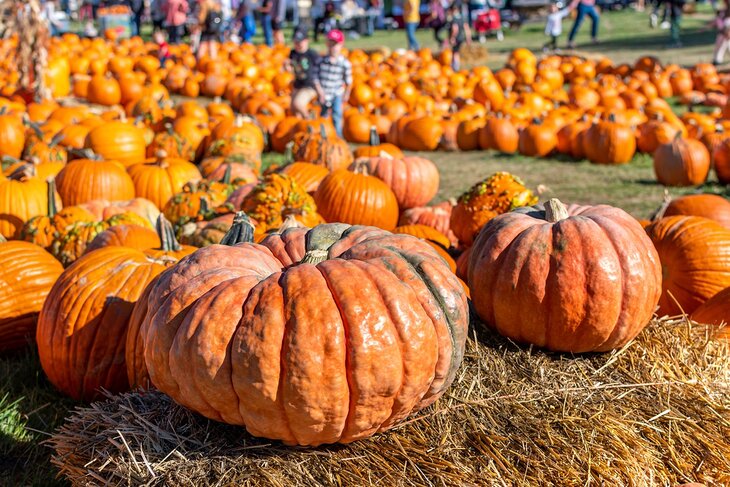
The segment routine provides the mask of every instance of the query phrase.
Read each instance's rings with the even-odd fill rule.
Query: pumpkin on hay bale
[[[48,442],[55,451],[52,461],[73,484],[91,483],[165,485],[370,485],[375,478],[383,485],[584,485],[591,480],[604,485],[674,485],[694,481],[720,486],[730,482],[730,443],[727,425],[730,420],[730,397],[725,393],[730,375],[730,344],[713,339],[713,329],[682,320],[657,320],[625,348],[606,354],[590,354],[576,357],[521,348],[487,331],[467,340],[466,358],[448,395],[396,429],[351,444],[310,449],[285,447],[281,443],[253,438],[242,430],[204,419],[182,407],[160,392],[128,393],[77,410]]]

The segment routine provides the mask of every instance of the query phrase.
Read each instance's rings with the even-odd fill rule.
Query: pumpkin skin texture
[[[40,314],[36,336],[41,364],[50,381],[58,390],[74,399],[88,401],[100,396],[98,389],[102,387],[112,392],[125,392],[128,388],[128,384],[125,360],[125,346],[128,323],[135,303],[149,282],[171,262],[148,258],[141,250],[115,246],[101,249],[82,257],[62,274],[51,290]]]
[[[279,172],[287,175],[291,177],[308,192],[312,195],[317,190],[322,180],[329,174],[329,170],[323,166],[305,162],[294,162],[282,168]]]
[[[100,161],[88,159],[77,159],[66,165],[57,176],[56,181],[59,194],[65,206],[73,206],[83,204],[93,200],[104,199],[111,201],[129,200],[135,197],[134,181],[127,173],[123,165],[114,161]]]
[[[470,190],[461,195],[456,205],[451,212],[451,228],[462,245],[469,246],[473,243],[476,235],[485,223],[496,216],[518,207],[532,205],[537,203],[537,197],[528,189],[524,185],[520,179],[506,172],[498,172],[473,186]]]
[[[399,226],[417,224],[429,226],[435,229],[448,237],[453,246],[457,246],[458,242],[457,238],[451,229],[450,221],[453,205],[449,200],[432,206],[411,208],[401,213],[399,220]]]
[[[360,159],[354,164],[358,164],[362,161],[367,164],[370,174],[380,179],[388,185],[394,193],[400,209],[404,210],[426,204],[437,195],[439,187],[439,172],[434,163],[426,159],[418,157],[404,157],[399,159],[388,157],[375,157],[366,159]]]
[[[520,209],[494,218],[480,232],[472,248],[468,266],[468,281],[475,310],[485,324],[508,338],[556,351],[579,353],[617,349],[632,339],[649,323],[661,293],[661,269],[659,256],[638,222],[622,210],[604,205],[589,207],[572,206],[568,210],[556,200],[550,200],[545,211],[538,207]]]
[[[678,197],[672,200],[665,209],[663,216],[668,216],[683,215],[704,217],[713,220],[717,222],[726,228],[730,229],[730,201],[720,196],[712,194],[692,194]]]
[[[0,280],[3,284],[0,288],[0,352],[15,350],[27,345],[29,337],[34,337],[38,314],[51,288],[63,271],[61,264],[43,249],[31,243],[19,241],[0,242]]]
[[[108,122],[93,128],[86,137],[85,146],[104,159],[117,161],[127,167],[134,164],[144,162],[146,154],[146,145],[143,131],[133,125],[121,122]]]
[[[712,157],[716,174],[720,183],[725,185],[730,184],[730,139],[724,141],[712,151]]]
[[[0,235],[6,238],[18,238],[25,223],[33,217],[46,215],[49,207],[48,196],[48,188],[46,182],[37,178],[30,177],[23,180],[8,179],[0,180]]]
[[[309,228],[293,228],[268,236],[261,244],[215,245],[199,250],[159,276],[149,293],[148,303],[159,303],[141,326],[146,364],[153,384],[181,404],[209,418],[246,427],[251,434],[299,445],[348,443],[392,427],[416,410],[434,402],[449,386],[462,359],[468,322],[467,301],[460,283],[429,245],[411,236],[391,234],[375,228],[332,224]]]
[[[161,158],[149,161],[145,163],[132,165],[127,170],[135,186],[136,195],[152,201],[159,209],[163,209],[172,196],[181,191],[186,183],[191,182],[196,183],[202,179],[200,172],[195,165],[183,159],[171,158]]]
[[[161,244],[159,237],[156,232],[149,228],[131,224],[129,225],[115,225],[103,231],[96,236],[86,248],[85,253],[86,254],[98,249],[111,246],[119,246],[133,248],[139,250],[158,248]]]
[[[396,227],[398,220],[398,203],[393,191],[383,182],[378,178],[362,173],[357,173],[344,170],[338,170],[329,174],[321,183],[314,197],[317,208],[321,216],[328,222],[340,222],[358,225],[372,225],[390,231]]]
[[[654,169],[658,182],[666,186],[690,186],[702,184],[707,178],[710,167],[710,157],[706,147],[699,141],[678,136],[668,144],[661,144],[654,153]]]
[[[714,221],[705,218],[692,216],[670,216],[653,223],[645,229],[654,243],[661,259],[663,274],[663,293],[659,303],[659,314],[673,316],[683,312],[691,314],[703,303],[720,291],[730,286],[730,231]]]

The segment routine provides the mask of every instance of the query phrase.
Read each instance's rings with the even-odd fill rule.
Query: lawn
[[[543,199],[556,196],[565,202],[591,204],[603,203],[619,206],[637,217],[646,218],[662,203],[665,189],[656,184],[650,156],[639,155],[629,164],[622,166],[604,166],[559,159],[543,160],[519,156],[501,155],[491,152],[449,153],[440,152],[419,154],[435,161],[441,173],[441,189],[437,198],[441,200],[457,196],[478,180],[496,171],[509,171],[521,177],[533,190],[539,187]],[[50,450],[41,443],[60,423],[74,404],[56,393],[44,377],[36,353],[29,350],[14,356],[0,358],[0,485],[65,485],[64,481],[55,479],[55,471],[49,462]],[[589,26],[584,27],[578,39],[583,54],[606,55],[618,62],[631,62],[641,55],[650,54],[660,57],[663,61],[687,64],[709,60],[715,35],[704,27],[711,18],[709,7],[702,7],[697,15],[686,16],[683,22],[683,49],[665,50],[668,31],[648,29],[648,15],[629,10],[604,14],[601,19],[601,45],[587,47]],[[502,43],[490,38],[486,44],[490,52],[488,64],[493,68],[502,65],[508,53],[515,47],[539,48],[544,41],[542,21],[525,24],[519,32],[509,32]],[[372,48],[381,46],[402,47],[405,43],[405,33],[398,31],[378,33],[375,37],[347,41],[350,47]],[[435,47],[430,31],[422,30],[417,33],[424,46]],[[713,182],[705,190],[722,193],[726,190]],[[697,188],[671,189],[672,195],[695,191]],[[267,156],[268,160],[280,160],[280,156]]]

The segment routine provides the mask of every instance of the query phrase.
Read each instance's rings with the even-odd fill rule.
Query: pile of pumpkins
[[[326,119],[300,120],[285,116],[273,124],[248,110],[247,84],[272,82],[277,76],[242,74],[247,48],[224,47],[225,60],[206,63],[228,67],[223,89],[248,76],[235,98],[241,116],[227,103],[170,102],[167,78],[176,65],[162,68],[149,59],[152,48],[135,39],[114,44],[65,36],[54,47],[68,47],[74,70],[82,57],[93,72],[86,96],[93,99],[104,88],[92,78],[131,69],[141,89],[120,108],[115,98],[104,111],[50,101],[31,103],[10,90],[0,100],[0,236],[0,294],[0,352],[22,348],[35,336],[42,367],[55,388],[77,400],[94,400],[102,388],[114,392],[154,386],[205,417],[246,427],[252,434],[298,445],[351,442],[390,428],[438,399],[458,376],[469,325],[469,298],[485,326],[513,340],[552,350],[577,353],[618,349],[641,332],[659,305],[659,314],[688,313],[699,321],[716,324],[728,321],[727,296],[730,290],[730,202],[718,196],[692,195],[666,203],[651,222],[640,222],[616,207],[565,205],[555,199],[537,207],[538,197],[515,176],[501,171],[475,184],[455,201],[430,204],[438,192],[440,175],[433,161],[401,152],[420,137],[431,144],[434,126],[470,109],[474,116],[455,126],[462,139],[466,122],[480,123],[479,110],[492,110],[484,127],[520,124],[539,112],[543,122],[524,124],[515,141],[522,152],[541,151],[544,127],[563,133],[585,123],[573,136],[588,150],[600,141],[656,143],[655,154],[693,162],[701,150],[681,144],[700,144],[703,118],[693,123],[670,117],[641,123],[669,124],[637,138],[629,120],[662,105],[645,93],[643,109],[619,105],[649,85],[628,81],[658,74],[635,67],[619,77],[622,67],[562,60],[549,74],[572,82],[566,95],[586,105],[580,110],[541,94],[533,87],[544,77],[534,59],[516,50],[506,71],[481,73],[492,81],[445,92],[450,104],[473,92],[475,101],[438,113],[396,118],[384,133],[377,123],[362,124],[369,143],[353,150]],[[348,117],[374,113],[392,102],[412,112],[444,90],[441,82],[430,86],[432,63],[423,54],[382,59],[398,87],[386,96],[387,84]],[[597,106],[589,106],[591,84],[612,78],[623,87],[610,109],[599,105],[611,97],[601,92]],[[421,90],[411,104],[395,94],[409,69]],[[287,152],[286,164],[262,168],[262,152],[272,149]],[[375,58],[351,52],[359,84]],[[192,74],[206,62],[192,64],[185,47],[176,48]],[[273,69],[279,47],[255,69]],[[489,144],[515,142],[495,131]],[[511,71],[515,77],[506,96],[501,84]],[[499,110],[486,93],[504,96]],[[544,105],[526,109],[524,100]],[[596,123],[579,120],[588,113]]]
[[[730,78],[704,62],[689,68],[662,64],[653,57],[641,57],[632,65],[615,65],[609,59],[589,60],[574,56],[546,56],[541,59],[525,48],[513,50],[505,67],[494,72],[483,65],[453,73],[450,67],[451,52],[446,50],[436,55],[426,48],[416,52],[386,54],[355,49],[346,53],[353,66],[353,87],[344,115],[344,138],[351,143],[369,143],[374,129],[379,139],[406,150],[493,150],[543,158],[560,154],[601,164],[625,164],[638,152],[653,154],[663,146],[655,161],[658,182],[668,185],[696,185],[705,181],[713,164],[722,184],[730,180],[730,146],[719,147],[727,138],[730,113],[726,94]],[[293,75],[282,70],[289,48],[223,43],[218,57],[197,59],[187,45],[172,46],[172,58],[160,65],[156,45],[137,38],[121,40],[82,39],[70,33],[52,41],[48,85],[56,98],[71,94],[95,104],[122,109],[129,117],[159,118],[154,102],[163,103],[171,93],[191,97],[224,98],[232,107],[256,120],[267,136],[267,148],[281,153],[303,124],[289,113]],[[678,117],[665,99],[673,96],[690,105],[710,103],[717,108],[711,113],[688,112]],[[0,65],[0,95],[15,96],[17,75],[11,65]],[[703,143],[706,153],[695,141]]]

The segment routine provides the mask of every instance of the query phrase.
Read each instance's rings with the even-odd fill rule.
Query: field
[[[638,154],[630,164],[618,167],[593,165],[585,161],[576,162],[566,159],[536,159],[527,157],[501,155],[491,152],[449,153],[441,152],[418,154],[434,161],[441,172],[441,188],[437,199],[455,198],[478,180],[496,171],[508,171],[521,177],[529,187],[538,190],[543,198],[556,197],[566,202],[589,204],[603,203],[620,206],[638,218],[647,218],[664,200],[664,188],[656,184],[651,157]],[[49,462],[50,450],[42,442],[62,421],[75,404],[56,393],[44,377],[35,353],[28,351],[12,356],[0,357],[0,485],[66,485],[65,481],[55,478],[56,472]],[[631,62],[641,55],[652,54],[667,62],[686,64],[710,60],[715,34],[705,27],[712,17],[709,7],[702,6],[697,14],[684,16],[683,25],[683,48],[670,50],[664,48],[668,40],[668,30],[648,29],[648,14],[640,14],[633,11],[609,12],[601,17],[601,43],[597,46],[580,47],[580,53],[592,56],[605,55],[617,62]],[[503,64],[508,53],[516,47],[528,47],[537,51],[544,41],[542,22],[525,24],[519,32],[508,33],[503,43],[490,39],[485,46],[489,49],[488,66],[495,68]],[[348,41],[351,47],[373,48],[383,46],[395,49],[405,44],[405,33],[399,32],[378,33],[375,37]],[[430,32],[424,30],[417,34],[424,46],[435,47]],[[725,188],[711,181],[703,191],[724,194]],[[577,44],[588,44],[589,25],[584,25]],[[697,188],[671,189],[670,194],[675,195],[696,191]],[[268,161],[279,160],[280,156],[269,156]]]

